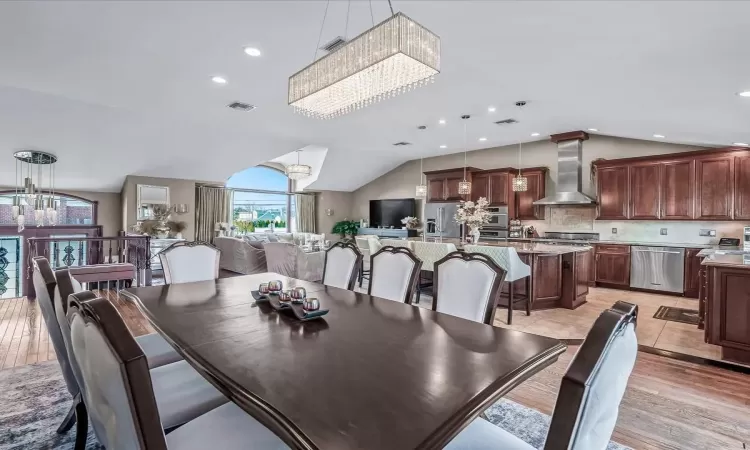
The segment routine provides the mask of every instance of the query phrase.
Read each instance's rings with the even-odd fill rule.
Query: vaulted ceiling
[[[328,122],[295,115],[287,103],[287,77],[312,61],[326,3],[322,1],[182,2],[55,2],[0,2],[0,185],[13,184],[13,150],[39,148],[59,155],[58,184],[61,188],[118,191],[127,174],[223,181],[237,171],[308,146],[329,149],[313,189],[353,190],[409,159],[462,151],[464,138],[460,115],[470,113],[466,146],[473,149],[539,139],[556,132],[595,127],[603,134],[654,140],[653,134],[663,134],[669,142],[714,145],[750,142],[750,99],[737,96],[738,91],[750,91],[750,60],[747,56],[747,24],[750,2],[692,1],[637,2],[573,1],[394,1],[394,6],[442,37],[442,71],[434,84]],[[353,1],[346,26],[347,2],[333,1],[330,5],[321,41],[326,42],[348,30],[349,38],[373,25],[368,2]],[[383,20],[389,12],[385,0],[372,0],[374,21]],[[243,113],[225,107],[232,101],[252,102],[258,109]],[[263,55],[253,58],[242,53],[247,44],[261,49]],[[492,122],[512,116],[520,121],[517,125],[501,127]],[[512,104],[525,99],[529,104],[520,114]],[[212,83],[214,74],[227,78],[225,86]],[[410,147],[393,147],[399,141],[412,142]]]

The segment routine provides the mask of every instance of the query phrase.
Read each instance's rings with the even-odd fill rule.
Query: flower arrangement
[[[487,209],[488,202],[485,197],[480,197],[477,202],[469,201],[461,202],[453,219],[458,223],[469,227],[473,230],[475,230],[489,222],[491,215]]]
[[[410,216],[409,216],[402,218],[401,223],[404,224],[407,229],[415,229],[419,225],[419,221],[416,217]]]

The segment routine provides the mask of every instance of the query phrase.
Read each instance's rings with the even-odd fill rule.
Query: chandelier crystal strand
[[[467,127],[466,122],[464,122],[464,172],[463,181],[459,182],[458,187],[458,193],[461,195],[466,195],[470,194],[471,190],[471,182],[466,181],[467,161],[466,131]],[[470,117],[468,116],[461,117],[466,120]]]
[[[417,198],[422,198],[426,197],[427,190],[427,186],[424,184],[423,179],[423,158],[420,158],[420,176],[419,183],[416,187],[416,191],[415,193]]]
[[[397,13],[338,48],[290,77],[288,101],[295,111],[310,117],[329,119],[366,107],[375,102],[398,95],[434,80],[434,75],[439,74],[440,60],[440,38],[402,13]]]
[[[310,176],[312,172],[312,167],[308,165],[300,164],[300,158],[299,154],[300,152],[298,149],[297,154],[297,164],[292,164],[286,167],[286,173],[287,177],[293,180],[300,180],[306,178]]]

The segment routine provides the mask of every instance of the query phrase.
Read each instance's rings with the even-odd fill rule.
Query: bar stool
[[[507,324],[512,325],[512,318],[513,306],[516,301],[514,298],[514,286],[513,282],[527,277],[526,284],[526,312],[529,317],[531,310],[531,304],[533,289],[533,282],[531,276],[531,267],[523,262],[519,257],[515,248],[509,247],[470,245],[466,245],[463,249],[467,252],[484,254],[490,257],[495,263],[506,271],[505,281],[509,283],[508,288],[508,309]]]

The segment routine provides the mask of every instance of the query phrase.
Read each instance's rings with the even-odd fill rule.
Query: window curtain
[[[296,226],[298,232],[316,233],[316,228],[315,224],[316,220],[315,197],[314,195],[300,194],[295,194],[296,210]]]
[[[216,223],[223,222],[229,222],[232,206],[232,191],[222,188],[197,187],[196,192],[196,240],[204,242],[212,242],[215,235],[215,229]]]

